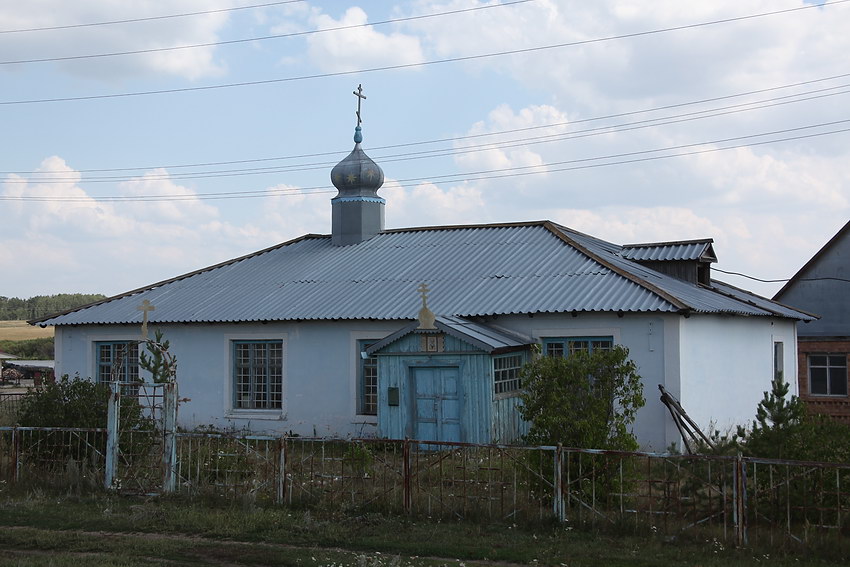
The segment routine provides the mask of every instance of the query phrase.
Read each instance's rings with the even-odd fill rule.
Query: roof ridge
[[[393,233],[434,231],[457,230],[487,228],[504,228],[534,226],[544,226],[552,221],[544,220],[538,220],[536,221],[524,221],[512,222],[490,223],[451,225],[438,225],[387,229],[378,234]]]
[[[714,242],[713,238],[702,238],[704,239],[681,240],[677,241],[655,242],[638,243],[621,245],[622,248],[647,247],[652,246],[667,246],[691,244],[713,244]]]
[[[558,229],[558,225],[549,222],[546,227],[556,236],[577,249],[584,254],[611,270],[615,273],[655,294],[680,310],[690,311],[694,308],[685,303],[671,294],[647,282],[640,278],[621,269],[599,255],[591,251],[568,236]]]
[[[76,312],[134,295],[206,272],[210,271],[270,252],[274,250],[312,238],[329,238],[329,236],[309,233],[290,240],[235,258],[202,268],[135,289],[112,296],[81,306],[27,321],[30,325],[34,325],[44,321]]]

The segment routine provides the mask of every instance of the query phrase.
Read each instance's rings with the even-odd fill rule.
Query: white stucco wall
[[[497,317],[490,324],[506,327],[532,337],[539,342],[546,337],[563,337],[612,336],[615,344],[626,346],[643,379],[646,404],[638,413],[634,426],[634,431],[642,447],[647,450],[662,451],[678,438],[678,433],[675,429],[665,407],[660,401],[659,384],[663,384],[672,392],[679,392],[679,365],[677,340],[679,315],[643,314],[629,313],[620,318],[616,314],[598,313],[580,313],[574,317],[567,315],[546,314]]]
[[[186,427],[209,425],[219,428],[249,429],[257,433],[291,432],[306,436],[367,436],[376,434],[376,417],[357,415],[358,339],[379,339],[403,327],[406,322],[351,321],[326,322],[312,321],[296,323],[171,325],[151,326],[163,330],[178,361],[179,395],[190,400],[180,405],[180,424]],[[643,448],[661,452],[680,439],[665,406],[659,400],[658,384],[664,384],[704,430],[713,421],[720,427],[749,422],[772,375],[773,341],[783,340],[786,380],[796,384],[795,327],[791,322],[776,319],[731,317],[642,314],[585,314],[571,315],[536,314],[493,317],[488,324],[514,331],[533,338],[581,336],[613,336],[614,342],[628,347],[643,379],[647,405],[639,412],[634,429]],[[284,343],[283,411],[232,411],[231,341],[237,339],[281,339]],[[78,373],[85,378],[95,374],[95,341],[138,339],[138,326],[102,326],[56,327],[56,375]]]
[[[773,375],[773,362],[774,342],[783,342],[783,360],[785,380],[794,386],[797,380],[796,329],[794,322],[780,319],[760,317],[736,317],[709,315],[695,315],[681,320],[680,333],[682,372],[680,400],[684,409],[705,432],[711,426],[723,433],[734,429],[735,425],[749,425],[754,418],[757,405],[770,386]]]
[[[159,327],[170,342],[170,350],[177,358],[180,397],[189,399],[179,407],[179,424],[190,428],[207,425],[222,428],[249,429],[256,433],[293,432],[303,436],[368,436],[376,434],[376,416],[357,415],[357,339],[379,339],[404,326],[402,322],[345,322],[305,322],[301,323],[170,325],[152,326],[150,332]],[[231,341],[237,339],[280,339],[284,341],[283,410],[232,410]],[[95,376],[95,342],[105,340],[133,340],[139,337],[138,326],[56,327],[56,357],[57,375],[78,373],[84,377]]]

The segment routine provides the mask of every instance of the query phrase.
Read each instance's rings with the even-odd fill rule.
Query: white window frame
[[[254,332],[252,333],[239,333],[225,334],[223,346],[224,357],[223,372],[225,381],[223,407],[225,417],[229,419],[250,420],[287,420],[287,380],[289,359],[288,352],[288,333],[264,333]],[[244,409],[234,407],[234,403],[236,391],[235,362],[233,358],[235,350],[234,342],[252,342],[255,341],[280,341],[282,346],[281,408],[265,409],[248,408]]]
[[[361,393],[360,373],[361,363],[360,341],[379,341],[396,331],[398,329],[380,329],[368,331],[351,331],[349,336],[350,352],[349,380],[351,396],[351,406],[352,424],[360,424],[365,423],[377,425],[380,408],[380,376],[378,377],[377,408],[376,414],[362,414],[360,405]]]

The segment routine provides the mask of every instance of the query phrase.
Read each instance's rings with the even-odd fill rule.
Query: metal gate
[[[167,492],[173,491],[175,482],[177,394],[177,382],[155,383],[127,383],[111,382],[108,407],[105,484],[106,488],[138,493]]]

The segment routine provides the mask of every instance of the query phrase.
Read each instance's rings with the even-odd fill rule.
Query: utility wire
[[[401,179],[388,183],[388,186],[400,186],[404,183],[439,180],[448,183],[466,182],[489,179],[496,179],[570,171],[644,162],[709,153],[818,137],[840,133],[850,132],[850,127],[824,132],[779,138],[771,140],[757,141],[717,148],[708,148],[684,152],[652,156],[646,154],[677,150],[696,147],[714,143],[722,143],[813,128],[850,122],[849,119],[834,122],[712,141],[596,157],[562,161],[530,166],[522,166],[462,173]],[[173,195],[99,196],[19,196],[1,195],[0,201],[101,202],[115,201],[126,202],[200,200],[234,199],[317,192],[334,192],[330,186],[316,186],[297,189],[273,189]],[[556,165],[565,165],[566,167],[551,168]],[[600,163],[586,163],[614,159]]]
[[[371,23],[356,24],[281,34],[276,34],[254,37],[186,45],[92,54],[29,59],[20,60],[0,61],[0,65],[26,64],[88,59],[141,54],[219,46],[229,45],[295,37],[395,23],[419,20],[430,18],[478,11],[486,9],[504,7],[531,2],[536,0],[514,0],[508,2],[485,5],[464,9],[460,9],[437,13],[383,20]]]
[[[194,92],[250,86],[265,85],[362,74],[484,59],[512,55],[532,53],[609,41],[653,35],[751,19],[846,3],[850,0],[834,0],[824,5],[810,5],[794,8],[698,23],[599,38],[482,54],[463,56],[413,63],[391,65],[355,70],[320,73],[308,75],[200,86],[80,96],[0,101],[0,106],[95,100],[188,92]]]
[[[727,271],[714,267],[713,266],[712,271],[717,271],[726,274],[739,276],[763,283],[782,283],[790,281],[794,278],[774,279],[763,279],[738,272],[731,271]],[[834,277],[817,277],[815,278],[801,278],[796,281],[833,281],[850,282],[850,279]]]
[[[252,9],[304,2],[306,0],[284,0],[281,1],[235,7],[192,12],[184,13],[117,20],[74,24],[20,29],[0,30],[0,34],[6,34],[47,31],[100,26],[141,22],[185,17]]]
[[[510,129],[487,133],[476,134],[429,140],[423,140],[390,145],[372,147],[371,150],[380,150],[458,141],[487,137],[500,136],[506,134],[551,128],[624,117],[696,105],[797,87],[849,77],[850,73],[837,75],[728,95],[620,113],[580,119],[564,122]],[[118,172],[116,171],[142,171],[156,169],[171,169],[195,167],[204,167],[308,158],[326,156],[336,156],[349,150],[342,149],[333,151],[304,154],[235,160],[163,165],[109,168],[77,169],[78,173]],[[0,174],[32,175],[32,171],[0,171]],[[810,94],[843,87],[846,85],[836,86],[798,94]]]
[[[393,154],[387,154],[374,158],[383,163],[388,163],[460,155],[490,150],[496,150],[572,140],[611,133],[617,133],[714,117],[832,96],[850,93],[850,89],[793,100],[783,100],[792,97],[797,97],[810,93],[803,93],[759,101],[738,104],[724,107],[644,120],[569,132],[453,148],[448,148]],[[336,162],[314,162],[306,163],[260,167],[225,169],[206,171],[155,174],[147,173],[144,178],[149,180],[164,179],[179,180],[289,173],[327,168],[333,166]],[[56,173],[44,172],[21,179],[7,179],[7,183],[27,183],[35,181],[41,184],[60,183],[77,180],[77,176],[69,177],[58,177]],[[128,181],[137,177],[125,175],[88,176],[84,180],[88,183]],[[809,92],[815,93],[850,86],[842,85]],[[763,104],[753,108],[738,108],[744,106],[751,106],[756,104]]]

